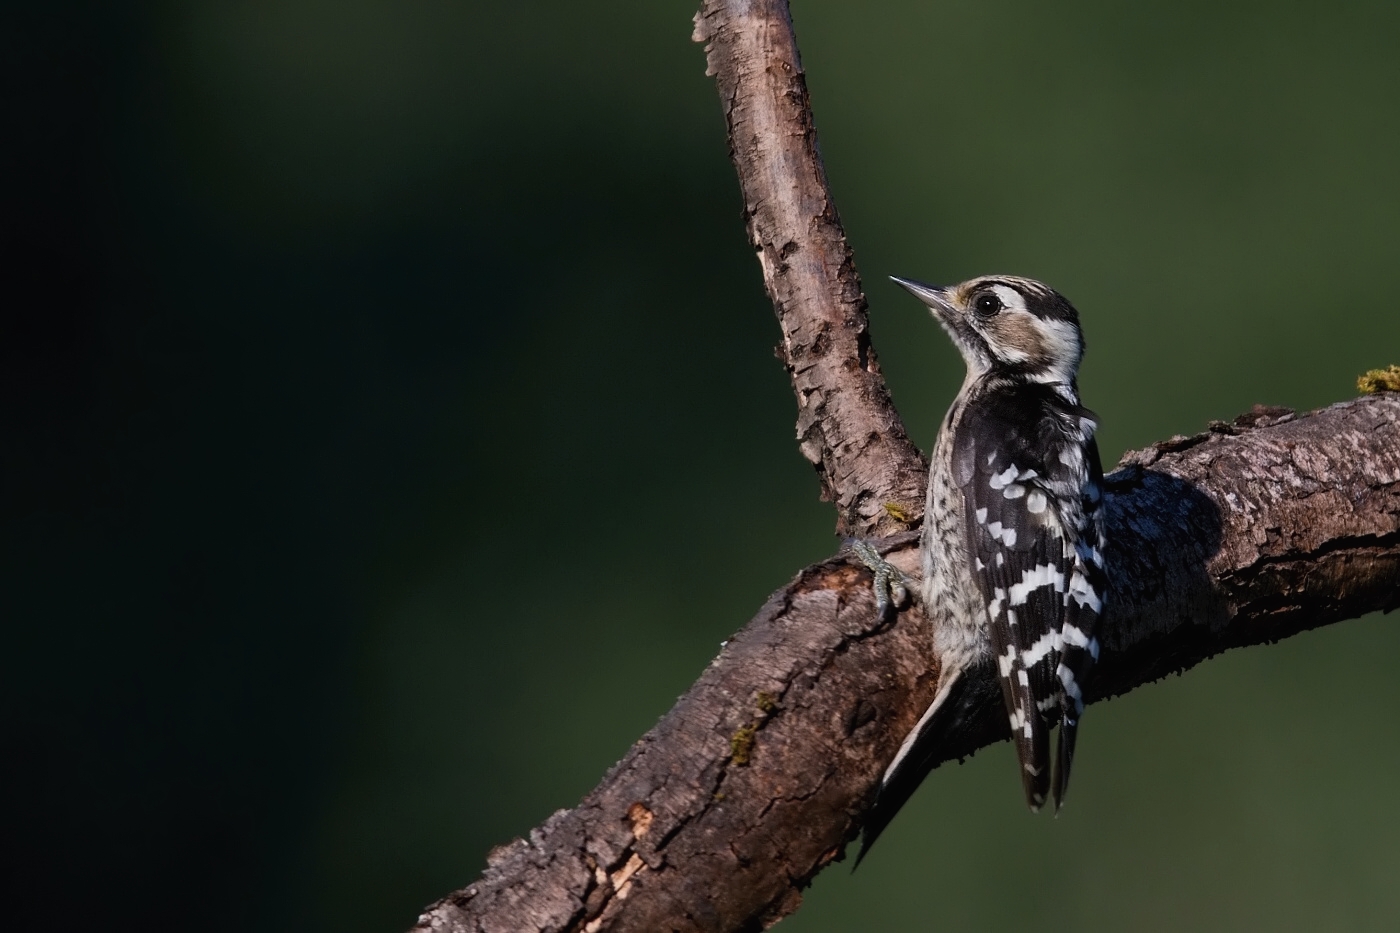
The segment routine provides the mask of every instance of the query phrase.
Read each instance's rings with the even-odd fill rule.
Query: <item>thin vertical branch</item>
[[[781,352],[798,402],[797,434],[801,451],[820,473],[824,497],[837,505],[839,532],[865,536],[895,533],[915,524],[922,512],[926,463],[909,438],[889,396],[868,331],[867,307],[854,261],[826,182],[801,61],[786,0],[706,0],[695,20],[694,40],[706,43],[707,73],[715,78],[727,124],[732,159],[738,172],[749,238],[756,250],[782,332]]]

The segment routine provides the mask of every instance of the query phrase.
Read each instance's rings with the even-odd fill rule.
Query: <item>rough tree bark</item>
[[[907,530],[922,514],[926,463],[906,432],[886,388],[869,335],[866,299],[825,178],[796,41],[785,2],[707,2],[697,16],[694,40],[707,43],[707,74],[715,78],[725,113],[731,152],[743,192],[745,220],[782,333],[781,351],[798,401],[797,436],[801,452],[817,468],[825,499],[837,505],[837,533],[867,537]]]
[[[732,931],[761,929],[797,908],[801,889],[853,839],[884,767],[938,686],[927,624],[917,606],[884,623],[874,617],[868,572],[839,556],[799,572],[724,649],[691,689],[575,809],[557,812],[529,836],[492,851],[482,878],[428,908],[414,929],[441,931]],[[1091,701],[1125,692],[1232,647],[1271,642],[1303,630],[1400,605],[1400,394],[1382,393],[1306,414],[1261,408],[1194,437],[1178,437],[1126,456],[1106,482],[1113,589]],[[919,518],[924,467],[889,400],[869,339],[858,278],[825,183],[786,3],[781,0],[707,0],[695,23],[723,101],[750,230],[783,333],[783,350],[799,404],[798,437],[846,534],[883,535],[892,560],[914,570],[913,526]],[[970,708],[940,756],[947,761],[1008,737],[999,708]]]

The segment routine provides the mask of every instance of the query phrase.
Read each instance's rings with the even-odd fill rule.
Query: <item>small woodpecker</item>
[[[1103,552],[1102,470],[1094,436],[1097,417],[1080,403],[1075,377],[1085,348],[1076,310],[1064,297],[1038,281],[1010,276],[985,276],[946,288],[893,278],[927,306],[960,351],[968,368],[962,387],[944,419],[932,453],[921,544],[921,599],[930,620],[942,673],[938,693],[890,764],[865,829],[862,857],[931,767],[926,754],[945,702],[969,668],[994,665],[1019,762],[1026,801],[1036,811],[1052,796],[1057,811],[1066,793],[1088,674],[1100,652],[1095,630],[1107,591]],[[1057,753],[1052,773],[1049,733],[1058,725]],[[878,586],[882,612],[889,596]]]

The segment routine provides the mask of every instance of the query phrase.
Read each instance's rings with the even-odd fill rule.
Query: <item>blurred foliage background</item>
[[[387,931],[407,928],[423,905],[476,876],[487,851],[579,799],[791,573],[833,550],[833,517],[792,440],[793,399],[771,349],[778,336],[744,232],[717,99],[690,31],[691,2],[485,4],[302,0],[112,5],[66,0],[7,11],[0,39],[14,74],[4,150],[3,549],[4,884],[15,930],[73,915],[144,929]],[[1091,343],[1081,388],[1102,417],[1105,458],[1264,402],[1309,408],[1351,396],[1358,372],[1400,360],[1394,272],[1400,241],[1400,63],[1396,4],[798,2],[794,11],[831,181],[868,287],[877,346],[902,412],[925,448],[961,377],[954,350],[887,273],[945,282],[999,270],[1047,279],[1079,305]],[[1392,798],[1400,752],[1390,739],[1400,633],[1378,616],[1228,656],[1092,711],[1070,808],[1060,820],[1026,815],[1005,745],[934,775],[858,874],[828,870],[784,930],[1014,929],[1043,921],[1078,930],[1393,929],[1400,920],[1400,814]]]

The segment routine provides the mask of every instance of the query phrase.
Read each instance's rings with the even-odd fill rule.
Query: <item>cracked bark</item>
[[[482,878],[429,908],[416,929],[451,931],[732,931],[760,929],[797,908],[802,887],[853,839],[887,760],[936,691],[938,674],[923,616],[915,606],[884,625],[873,617],[869,573],[839,556],[799,572],[724,649],[686,694],[574,810],[559,811],[530,835],[494,851]],[[1261,409],[1195,437],[1179,438],[1127,455],[1106,481],[1110,559],[1116,584],[1102,629],[1103,651],[1090,702],[1123,693],[1233,647],[1271,642],[1313,627],[1400,605],[1400,396],[1389,392],[1302,415]],[[1008,737],[1004,715],[996,705],[971,710],[939,757],[949,761]],[[890,539],[892,558],[913,569],[914,535]]]
[[[854,838],[886,762],[936,691],[938,673],[925,620],[917,606],[884,623],[873,617],[869,572],[839,556],[800,571],[723,650],[689,691],[575,809],[558,811],[528,837],[493,850],[482,878],[426,909],[416,931],[737,931],[762,929],[798,908],[802,888]],[[1179,437],[1127,455],[1106,481],[1108,548],[1115,584],[1102,626],[1103,655],[1089,694],[1091,702],[1131,690],[1233,647],[1271,642],[1306,629],[1400,605],[1400,394],[1384,393],[1302,415],[1264,407],[1192,437]],[[777,0],[707,0],[695,24],[722,98],[748,226],[783,333],[782,354],[798,398],[798,444],[817,469],[845,534],[884,535],[891,559],[912,572],[917,561],[912,532],[921,511],[924,465],[889,400],[869,338],[859,280],[826,187],[787,5]],[[942,761],[1008,738],[1004,714],[994,704],[969,707],[938,755]]]
[[[925,465],[892,404],[870,340],[866,302],[855,265],[826,182],[795,37],[785,2],[711,2],[696,15],[694,40],[707,43],[707,74],[715,78],[724,110],[731,153],[740,180],[747,231],[758,257],[783,336],[779,348],[798,402],[797,437],[800,451],[815,467],[822,484],[822,497],[836,505],[838,533],[865,536],[892,534],[909,528],[923,512]]]

